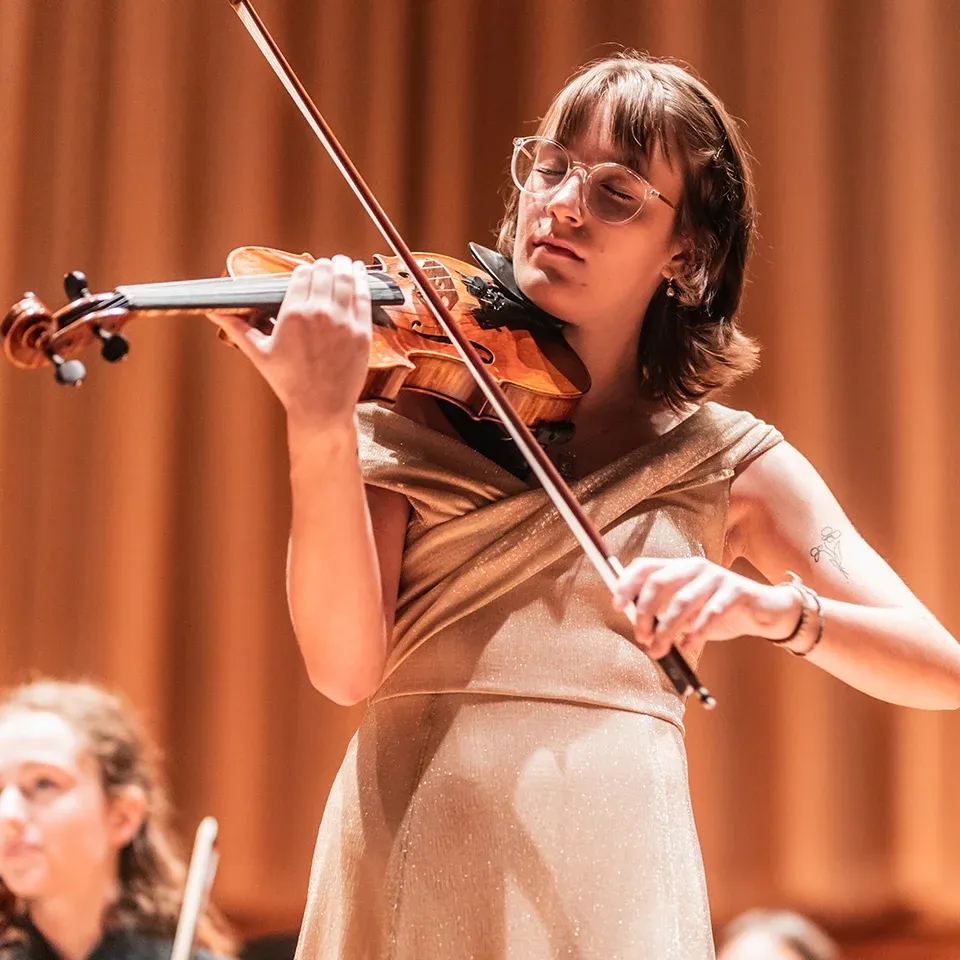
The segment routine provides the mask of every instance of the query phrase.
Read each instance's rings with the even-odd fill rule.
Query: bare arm
[[[408,501],[398,493],[364,486],[357,455],[357,437],[352,425],[335,431],[303,432],[293,426],[290,431],[291,481],[293,504],[287,571],[288,600],[292,622],[311,682],[321,692],[338,703],[353,704],[372,694],[380,682],[394,617],[404,541],[410,510]]]
[[[744,466],[732,482],[724,565],[702,558],[637,557],[627,565],[614,592],[614,605],[620,609],[632,599],[638,612],[634,634],[652,658],[662,657],[673,643],[683,651],[698,651],[705,642],[756,636],[782,641],[820,667],[867,694],[897,704],[930,709],[952,709],[960,706],[960,647],[886,563],[858,534],[817,472],[797,451],[783,442]],[[824,628],[821,642],[811,649],[812,636],[805,630],[793,638],[803,604],[797,590],[781,583],[789,570],[799,575],[821,598]],[[747,558],[771,583],[760,583],[727,568],[738,555]]]
[[[270,336],[248,326],[243,319],[228,315],[211,315],[262,374],[287,411],[293,509],[288,559],[288,599],[295,630],[311,681],[318,690],[339,703],[355,703],[373,693],[381,678],[394,614],[409,505],[402,496],[379,490],[365,490],[358,457],[354,410],[366,377],[371,338],[371,306],[366,271],[362,263],[340,256],[296,268]]]
[[[784,442],[751,462],[733,482],[732,507],[737,516],[730,538],[731,554],[741,554],[774,584],[792,570],[821,595],[825,627],[821,643],[809,655],[809,660],[861,691],[884,700],[908,706],[934,709],[960,707],[960,646],[880,556],[859,535],[814,467],[796,450]]]

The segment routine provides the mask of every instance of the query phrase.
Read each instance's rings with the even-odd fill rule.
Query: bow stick
[[[218,861],[216,842],[218,823],[215,818],[208,816],[202,820],[198,827],[185,885],[184,894],[171,954],[171,960],[190,960],[193,950],[198,922],[205,906],[214,878]]]

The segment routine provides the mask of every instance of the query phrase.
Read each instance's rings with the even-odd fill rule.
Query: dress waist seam
[[[517,694],[489,688],[470,688],[457,687],[448,689],[408,690],[384,693],[377,692],[366,702],[370,706],[393,699],[422,696],[450,695],[473,696],[508,699],[540,701],[615,710],[642,716],[649,716],[672,724],[684,735],[685,731],[683,723],[668,712],[654,708],[642,709],[590,698],[570,695],[552,695],[544,693],[531,693]]]

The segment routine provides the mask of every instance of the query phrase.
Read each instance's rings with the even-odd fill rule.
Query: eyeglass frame
[[[514,149],[511,164],[511,173],[514,184],[521,192],[533,197],[545,197],[558,191],[566,182],[575,168],[581,168],[585,173],[580,190],[584,205],[590,209],[584,189],[594,172],[601,167],[620,167],[645,186],[647,193],[636,212],[625,220],[613,221],[604,220],[591,210],[591,214],[604,223],[614,226],[630,223],[639,215],[650,198],[658,198],[674,211],[677,206],[665,196],[644,177],[631,167],[615,161],[606,161],[591,165],[574,159],[565,145],[549,137],[541,136],[530,136],[513,138]],[[542,191],[530,191],[519,183],[516,170],[518,157],[522,147],[532,141],[543,141],[558,147],[567,159],[567,170],[560,182],[550,190]]]

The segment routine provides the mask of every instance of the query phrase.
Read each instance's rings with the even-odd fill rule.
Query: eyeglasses
[[[575,168],[581,168],[585,173],[581,186],[582,196],[586,207],[597,219],[610,224],[625,224],[638,217],[648,199],[657,198],[675,210],[675,205],[635,171],[621,163],[609,162],[590,165],[574,160],[563,145],[547,137],[515,138],[511,173],[515,184],[522,192],[541,198],[550,197],[564,184]]]

